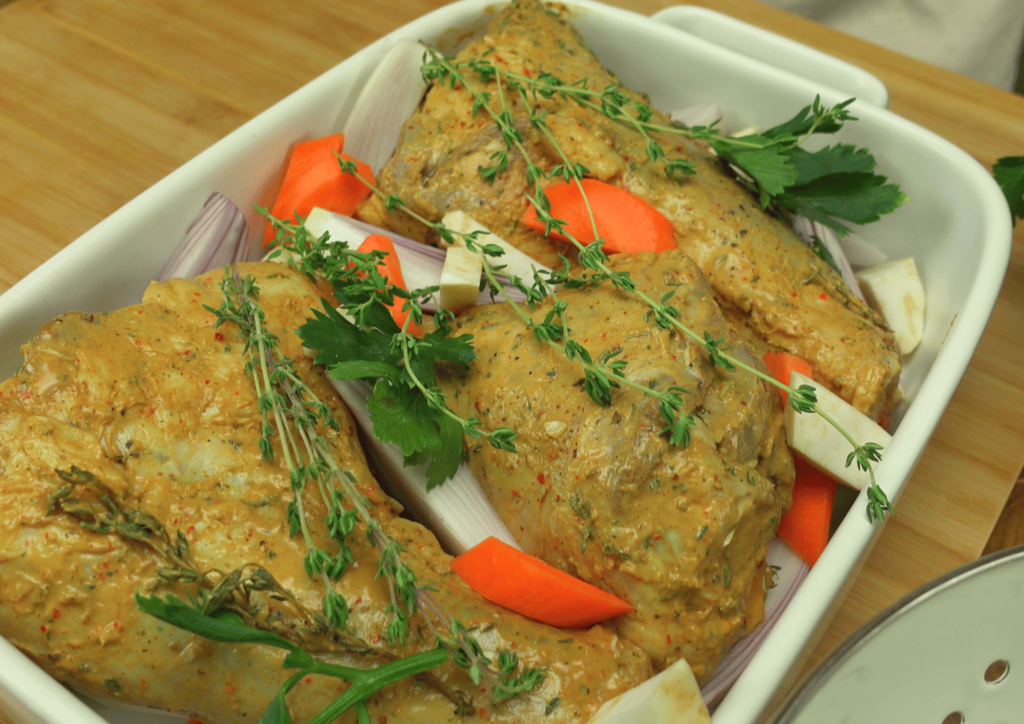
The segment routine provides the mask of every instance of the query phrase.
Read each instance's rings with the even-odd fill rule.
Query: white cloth
[[[1024,35],[1024,0],[765,0],[770,4],[811,19],[852,35],[916,58],[1009,90],[1014,87]]]

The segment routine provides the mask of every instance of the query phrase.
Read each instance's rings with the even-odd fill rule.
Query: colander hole
[[[984,676],[986,683],[991,684],[997,684],[1003,681],[1009,673],[1009,665],[1007,661],[1003,660],[996,660],[987,667]]]
[[[946,716],[941,724],[964,724],[965,718],[963,714],[958,711],[954,711]]]

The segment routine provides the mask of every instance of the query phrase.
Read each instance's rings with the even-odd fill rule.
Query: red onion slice
[[[169,278],[190,278],[226,264],[246,260],[247,224],[244,217],[235,205],[224,195],[214,192],[209,197],[196,218],[189,227],[174,254],[160,275],[159,280],[163,281]]]
[[[830,253],[837,265],[844,281],[850,289],[860,298],[864,301],[864,296],[856,279],[851,265],[847,258],[838,234],[832,229],[818,222],[814,222],[802,216],[794,216],[792,223],[792,227],[795,233],[808,244],[812,245],[815,238],[819,240],[826,250]]]
[[[767,559],[768,564],[778,567],[777,585],[768,592],[765,610],[765,620],[753,633],[742,639],[730,650],[726,657],[719,665],[701,691],[704,699],[709,705],[724,695],[741,674],[789,603],[810,571],[809,567],[781,540],[776,539],[770,544]]]

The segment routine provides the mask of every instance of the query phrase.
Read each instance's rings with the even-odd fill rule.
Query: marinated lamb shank
[[[684,411],[696,419],[688,444],[673,446],[661,432],[665,426],[657,399],[629,386],[615,389],[610,407],[600,407],[584,392],[580,363],[537,341],[507,303],[475,307],[458,318],[456,333],[472,333],[478,358],[467,369],[452,367],[445,387],[451,407],[463,416],[476,416],[488,427],[507,426],[519,432],[514,455],[467,439],[470,468],[497,511],[526,551],[630,602],[636,609],[609,622],[623,637],[643,649],[659,669],[685,657],[699,680],[708,676],[733,642],[760,624],[771,573],[764,559],[782,513],[790,506],[793,465],[786,442],[778,398],[760,379],[741,369],[732,372],[710,363],[703,345],[655,324],[640,301],[606,284],[598,288],[560,291],[573,339],[587,347],[595,358],[626,360],[625,377],[651,389],[683,388]],[[698,266],[680,251],[614,257],[613,269],[629,272],[640,290],[657,299],[671,291],[682,322],[692,329],[706,330],[741,361],[760,367],[757,355],[731,330]],[[535,322],[543,321],[551,302],[530,313]]]
[[[185,549],[198,569],[231,572],[246,566],[267,570],[307,612],[319,612],[325,587],[302,568],[306,549],[302,536],[289,536],[287,506],[294,497],[281,456],[265,462],[259,444],[262,424],[252,381],[244,372],[243,334],[231,323],[215,329],[213,309],[223,301],[219,271],[200,278],[150,285],[142,304],[107,314],[67,313],[49,323],[23,349],[25,361],[17,375],[0,385],[0,594],[0,634],[61,681],[92,697],[198,714],[207,722],[255,722],[290,672],[281,669],[283,650],[258,645],[217,643],[195,636],[141,612],[134,594],[173,593],[183,599],[198,591],[150,544],[159,529],[188,540]],[[373,721],[440,722],[459,720],[453,700],[465,700],[462,710],[492,721],[541,722],[586,720],[603,702],[646,679],[652,670],[645,654],[604,627],[568,633],[532,622],[487,603],[457,580],[431,532],[402,517],[368,472],[351,417],[318,368],[306,361],[294,332],[320,298],[315,287],[300,274],[278,264],[243,265],[242,273],[255,275],[269,327],[312,390],[329,404],[341,428],[320,430],[337,464],[351,472],[386,535],[404,546],[403,558],[453,616],[476,630],[484,649],[511,648],[525,666],[547,666],[549,674],[539,687],[498,707],[451,661],[420,679],[407,679],[383,689],[368,702]],[[255,592],[256,621],[298,641],[324,661],[360,668],[379,667],[394,658],[434,648],[437,640],[419,613],[412,616],[405,646],[386,643],[388,583],[376,577],[378,556],[360,523],[347,538],[355,559],[335,585],[351,609],[346,627],[318,634],[289,601]],[[315,675],[300,683],[286,699],[296,721],[306,721],[346,689],[342,680]],[[305,518],[317,546],[333,554],[338,550],[324,528],[325,503],[311,485],[304,494]],[[89,510],[107,511],[107,502],[125,517],[119,528],[87,526]],[[90,483],[95,496],[77,489],[61,497],[68,480]],[[351,708],[341,720],[356,721]]]
[[[839,276],[783,224],[763,211],[749,192],[728,176],[704,144],[681,136],[652,133],[669,155],[695,161],[698,172],[679,181],[668,178],[661,163],[648,161],[643,136],[623,124],[556,94],[552,98],[530,97],[530,104],[544,113],[551,136],[572,162],[583,164],[591,177],[625,188],[654,205],[673,223],[677,245],[700,266],[724,309],[769,344],[807,359],[814,369],[816,378],[870,417],[885,421],[897,399],[901,361],[894,337],[876,313],[849,292]],[[404,126],[397,151],[376,179],[384,192],[401,197],[412,210],[435,222],[451,211],[460,209],[523,251],[549,266],[559,266],[558,253],[573,255],[570,245],[543,237],[521,223],[527,203],[526,163],[518,149],[510,151],[508,167],[492,182],[483,179],[479,169],[495,165],[494,155],[505,147],[500,131],[485,111],[474,109],[474,97],[461,83],[433,84],[420,108]],[[592,91],[621,84],[613,72],[603,67],[564,16],[546,8],[537,0],[517,0],[497,15],[483,36],[469,43],[457,56],[458,63],[480,58],[527,79],[547,71],[569,85],[584,81]],[[525,103],[516,92],[503,92],[531,160],[546,171],[563,161],[551,141],[531,125]],[[390,214],[379,197],[372,197],[358,212],[368,221],[434,244],[436,235],[405,213]],[[490,93],[495,111],[500,111],[497,87],[465,70],[466,81],[479,90]],[[671,122],[655,110],[654,119],[664,126]],[[631,98],[646,101],[642,96],[622,87]]]

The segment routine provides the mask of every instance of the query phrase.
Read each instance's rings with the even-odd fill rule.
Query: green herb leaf
[[[237,643],[256,643],[294,651],[298,649],[295,644],[276,634],[247,626],[238,615],[228,611],[219,611],[206,615],[169,593],[165,600],[153,595],[148,598],[136,593],[135,599],[141,610],[169,624],[215,641]]]
[[[376,668],[360,671],[361,676],[347,691],[337,698],[322,711],[309,720],[308,724],[329,724],[351,707],[363,701],[372,694],[386,686],[407,677],[427,671],[444,663],[450,658],[448,652],[441,648],[410,655],[397,661]],[[329,673],[326,666],[321,664],[318,668],[319,673]]]
[[[1020,219],[1024,217],[1024,156],[1004,157],[999,159],[993,168],[993,173],[1006,198],[1010,208],[1011,217],[1014,224]]]
[[[370,379],[376,379],[380,378],[395,379],[400,371],[397,367],[388,363],[369,360],[351,360],[331,365],[327,374],[330,379],[341,380]]]
[[[323,301],[324,311],[312,310],[313,317],[297,330],[297,334],[307,347],[318,351],[315,363],[330,367],[341,362],[358,361],[382,362],[393,366],[397,365],[401,358],[390,346],[392,335],[376,330],[362,329],[346,319],[325,301]]]
[[[791,160],[798,174],[794,185],[804,185],[834,173],[870,173],[874,171],[876,163],[872,154],[866,149],[847,144],[838,144],[813,152],[809,152],[799,147],[792,149]]]
[[[890,213],[905,203],[909,199],[896,184],[887,184],[884,176],[868,173],[837,173],[819,178],[809,184],[791,187],[774,199],[782,207],[832,228],[842,235],[850,230],[837,219],[863,224],[878,221],[881,215]]]
[[[439,443],[435,426],[442,415],[431,408],[425,397],[404,384],[397,384],[388,380],[379,380],[375,386],[372,394],[367,400],[367,408],[372,422],[375,436],[382,441],[391,443],[402,449],[407,458],[417,456],[414,464],[425,461],[417,454],[429,451]]]
[[[261,716],[257,724],[294,724],[285,700],[287,694],[308,672],[304,671],[300,671],[289,678],[278,693],[271,701]]]
[[[760,149],[740,150],[732,147],[722,155],[739,167],[756,181],[762,193],[762,206],[767,204],[767,195],[776,196],[797,181],[798,171],[790,162],[789,150],[777,145],[771,145]],[[769,142],[769,139],[761,137],[744,137],[744,141],[749,139],[753,142]]]
[[[789,136],[803,136],[810,132],[831,134],[841,129],[845,120],[857,120],[845,110],[856,99],[850,99],[836,105],[830,110],[826,109],[820,105],[820,99],[816,98],[813,104],[800,110],[792,119],[765,131],[761,135],[773,139],[783,138]]]

